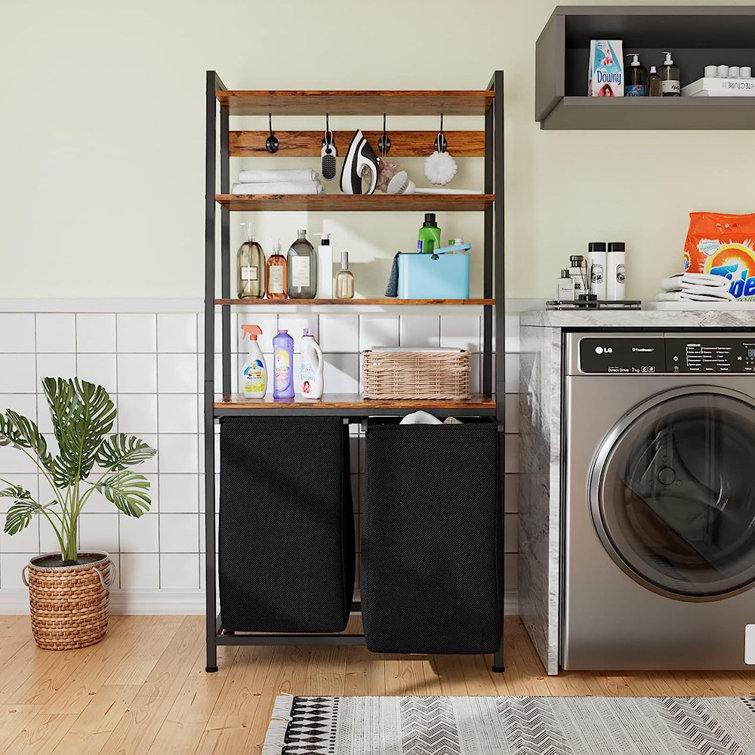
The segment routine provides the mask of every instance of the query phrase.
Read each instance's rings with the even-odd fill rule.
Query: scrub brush
[[[326,126],[325,135],[322,141],[321,160],[321,172],[324,179],[330,180],[334,178],[337,172],[336,159],[337,154],[333,135],[329,128],[329,118],[326,114]]]

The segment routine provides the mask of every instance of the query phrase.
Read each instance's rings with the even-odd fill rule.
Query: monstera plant
[[[52,421],[57,449],[51,448],[35,422],[10,409],[0,414],[0,446],[11,446],[31,459],[48,485],[49,494],[36,500],[28,490],[10,481],[0,479],[7,487],[0,489],[0,496],[13,499],[6,516],[4,531],[12,536],[27,527],[35,516],[43,516],[55,531],[61,554],[45,554],[33,558],[24,569],[23,578],[29,588],[34,636],[40,646],[52,649],[69,649],[95,643],[103,638],[107,624],[107,603],[108,589],[114,577],[114,566],[107,553],[78,553],[79,515],[96,490],[127,516],[139,517],[150,508],[149,481],[145,476],[129,469],[154,456],[155,450],[139,438],[121,433],[110,434],[116,418],[116,407],[104,387],[78,379],[44,378],[42,382]]]

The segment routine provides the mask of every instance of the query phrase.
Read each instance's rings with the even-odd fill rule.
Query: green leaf
[[[96,457],[96,462],[100,467],[110,470],[121,470],[126,467],[139,464],[154,456],[156,451],[140,438],[119,433],[111,436],[104,441],[100,447]]]
[[[53,474],[56,486],[63,488],[87,477],[91,471],[104,437],[112,428],[116,415],[116,409],[106,390],[102,387],[79,379],[43,378],[42,383],[47,399],[60,452],[53,462]]]
[[[7,409],[4,428],[5,435],[13,446],[32,450],[36,455],[42,465],[48,470],[52,470],[52,456],[48,449],[47,443],[36,423],[20,415],[11,409]]]
[[[7,513],[4,528],[5,533],[9,535],[14,535],[27,527],[35,514],[37,514],[45,508],[33,499],[28,491],[22,490],[22,494],[14,505],[10,507]]]
[[[115,504],[120,511],[130,516],[139,517],[149,510],[151,502],[149,494],[150,483],[147,478],[143,475],[128,471],[120,471],[109,476],[94,487],[106,497],[105,498]]]
[[[31,499],[31,493],[18,485],[11,485],[10,487],[0,490],[0,497],[9,497],[21,500]]]

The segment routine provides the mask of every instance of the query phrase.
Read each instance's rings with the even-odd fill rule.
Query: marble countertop
[[[538,310],[522,312],[520,318],[521,325],[549,328],[614,327],[620,328],[631,327],[641,328],[650,327],[720,328],[741,327],[755,329],[755,309],[737,310],[736,304],[726,309],[706,310],[602,310]]]

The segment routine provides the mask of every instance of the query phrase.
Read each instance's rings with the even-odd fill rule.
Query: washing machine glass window
[[[755,583],[755,404],[741,393],[708,387],[702,393],[699,388],[676,389],[657,396],[628,413],[607,436],[596,456],[590,476],[589,493],[592,516],[598,534],[613,560],[636,581],[662,594],[686,600],[712,600],[743,590]]]

